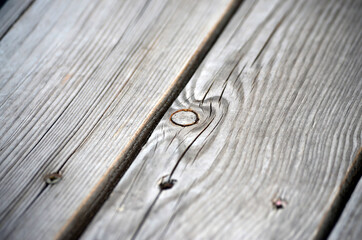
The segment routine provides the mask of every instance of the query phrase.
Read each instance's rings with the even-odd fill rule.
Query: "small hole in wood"
[[[276,199],[272,201],[273,207],[274,209],[279,210],[284,209],[288,203],[286,200],[279,197],[279,198]]]
[[[158,184],[160,189],[163,190],[167,190],[172,188],[177,181],[176,179],[170,179],[169,175],[165,175],[167,176],[164,176],[159,180]]]
[[[179,126],[185,127],[190,126],[196,124],[199,120],[198,114],[194,111],[190,109],[182,109],[173,113],[170,118],[171,122]]]
[[[44,176],[44,180],[47,184],[52,185],[56,184],[56,183],[60,182],[61,178],[62,180],[62,175],[59,173],[51,173]]]

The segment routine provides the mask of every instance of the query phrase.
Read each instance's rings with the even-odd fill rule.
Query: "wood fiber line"
[[[245,1],[185,88],[169,109],[131,166],[85,232],[81,239],[304,239],[318,238],[325,215],[330,212],[336,197],[340,194],[339,187],[362,144],[362,111],[360,101],[362,97],[362,36],[361,1],[316,1]],[[200,120],[195,124],[185,127],[172,123],[169,116],[182,109],[187,109],[197,113]],[[159,182],[166,181],[168,188],[160,187]]]
[[[0,62],[4,64],[0,71],[0,119],[2,127],[0,133],[0,234],[8,239],[23,239],[76,238],[83,230],[131,163],[157,123],[185,85],[239,5],[241,1],[166,1],[156,0],[118,1],[114,0],[100,1],[59,1],[36,0],[0,41],[1,51]],[[54,185],[46,185],[42,177],[51,172],[61,173],[63,179]]]

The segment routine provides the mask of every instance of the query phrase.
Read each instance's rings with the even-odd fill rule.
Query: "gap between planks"
[[[89,196],[56,237],[56,239],[78,239],[84,231],[88,225],[107,199],[139,153],[166,112],[175,100],[191,78],[224,29],[232,17],[236,12],[243,0],[233,0],[227,8],[219,21],[209,35],[201,45],[200,49],[195,52],[188,63],[186,64],[186,68],[182,70],[180,75],[176,79],[173,86],[165,93],[161,101],[157,104],[157,108],[150,114],[151,117],[147,119],[144,124],[135,135],[117,159],[112,168],[106,173],[104,178],[99,183]]]
[[[293,1],[260,1],[255,5],[248,2],[243,5],[184,90],[172,106],[113,193],[84,234],[83,239],[116,238],[159,239],[208,239],[225,237],[239,239],[304,239],[319,238],[324,231],[323,215],[335,207],[341,209],[341,205],[332,200],[344,195],[337,188],[350,166],[346,179],[351,179],[361,173],[356,164],[352,164],[355,152],[361,145],[361,110],[357,101],[361,98],[361,60],[359,56],[361,45],[360,1]],[[192,109],[200,114],[200,123],[188,128],[176,127],[170,123],[169,116],[180,109]],[[156,181],[166,174],[178,181],[171,190],[159,191]],[[273,194],[287,198],[289,203],[285,209],[276,211],[272,209]],[[354,186],[346,184],[341,186],[352,191]]]
[[[114,159],[109,160],[109,169],[104,173],[102,178],[99,181],[88,193],[89,194],[83,201],[75,212],[69,218],[60,211],[59,216],[60,220],[57,219],[58,216],[52,218],[48,218],[50,223],[59,221],[62,225],[65,218],[67,221],[65,225],[57,226],[46,225],[45,220],[42,226],[42,229],[32,227],[27,231],[21,226],[35,224],[38,220],[40,222],[45,219],[41,212],[36,212],[34,207],[39,205],[39,200],[47,195],[51,192],[57,196],[54,199],[54,203],[60,199],[65,199],[62,204],[66,205],[69,200],[67,194],[61,193],[56,193],[61,186],[72,177],[82,180],[81,173],[71,173],[68,165],[72,162],[68,160],[74,157],[77,152],[87,144],[99,125],[100,120],[97,121],[95,126],[90,129],[90,133],[86,135],[86,138],[80,143],[78,147],[74,149],[64,162],[58,161],[59,155],[61,154],[65,147],[64,145],[57,149],[47,151],[48,156],[42,156],[39,153],[36,158],[32,156],[33,153],[39,151],[39,145],[46,144],[45,137],[43,136],[52,135],[48,133],[60,126],[58,122],[62,122],[62,115],[65,115],[72,104],[77,101],[77,95],[69,96],[64,96],[64,98],[68,97],[72,97],[72,99],[65,109],[61,110],[60,115],[55,117],[55,122],[53,122],[49,128],[40,139],[35,139],[36,144],[25,150],[26,154],[20,154],[20,156],[30,157],[34,160],[45,160],[42,158],[52,159],[52,162],[38,163],[40,167],[34,164],[34,168],[39,168],[34,174],[28,178],[24,175],[29,174],[31,169],[18,167],[15,175],[12,175],[11,171],[15,171],[16,161],[9,171],[5,170],[5,168],[1,169],[3,174],[2,177],[4,178],[13,176],[13,181],[17,175],[24,170],[23,182],[30,181],[29,185],[23,196],[16,199],[15,205],[21,206],[20,202],[25,201],[28,197],[29,201],[23,210],[9,208],[10,213],[6,213],[6,218],[14,212],[16,214],[25,215],[25,217],[10,219],[16,222],[10,226],[13,228],[9,231],[5,231],[1,233],[11,235],[10,239],[25,235],[20,234],[26,234],[26,237],[36,236],[41,237],[53,237],[51,234],[58,228],[64,226],[55,238],[64,239],[77,238],[90,221],[92,217],[102,205],[108,195],[112,192],[113,188],[122,176],[132,162],[132,161],[155,127],[165,112],[191,77],[198,66],[212,46],[233,14],[234,14],[241,2],[240,0],[234,0],[232,1],[219,1],[219,3],[213,6],[222,6],[222,8],[216,9],[219,14],[218,15],[214,14],[210,16],[216,16],[218,18],[210,19],[209,15],[205,15],[205,18],[209,18],[209,23],[201,25],[202,30],[199,30],[199,32],[205,33],[205,25],[209,26],[214,23],[212,27],[207,29],[207,34],[201,36],[203,40],[199,42],[197,48],[188,57],[183,64],[183,68],[174,70],[179,72],[177,76],[169,75],[167,81],[172,82],[167,90],[161,94],[156,106],[152,106],[152,111],[147,113],[147,118],[143,120],[142,125],[136,127],[138,130],[133,134],[131,139],[120,154]],[[87,24],[87,17],[97,14],[103,10],[101,9],[97,9],[98,3],[93,2],[85,7],[81,5],[85,2],[78,1],[76,2],[72,1],[68,2],[64,1],[35,1],[33,5],[29,8],[19,20],[14,22],[14,23],[3,39],[10,47],[3,50],[6,50],[1,60],[6,60],[11,57],[13,58],[20,57],[21,61],[14,61],[14,64],[21,69],[24,66],[28,67],[30,64],[28,59],[20,54],[24,55],[27,53],[32,54],[41,59],[36,59],[35,69],[41,67],[41,64],[52,63],[54,59],[57,59],[60,55],[66,59],[70,59],[75,58],[72,67],[76,67],[78,63],[76,59],[83,57],[80,55],[71,55],[76,53],[73,48],[76,48],[80,44],[83,39],[79,38],[73,41],[71,38],[75,32],[76,28],[69,30],[65,36],[58,33],[55,28],[61,28],[61,23],[58,23],[58,18],[65,22],[64,26],[74,23],[76,27],[82,26],[79,31],[80,33]],[[19,73],[11,73],[4,71],[2,73],[3,81],[7,76],[10,79],[15,76],[17,80],[22,81],[17,87],[15,81],[1,82],[2,86],[9,88],[13,87],[14,84],[17,92],[24,82],[32,86],[28,82],[33,83],[28,79],[33,79],[33,81],[41,79],[46,79],[51,76],[54,82],[50,81],[48,82],[55,83],[62,74],[57,71],[68,61],[64,60],[63,62],[57,62],[52,66],[55,69],[53,73],[46,65],[43,69],[37,71],[45,74],[41,75],[34,71],[32,78],[22,78]],[[44,175],[44,170],[53,169],[58,169],[57,172],[63,172],[64,178],[58,185],[52,186],[44,185],[44,182],[39,181],[41,175]],[[77,76],[70,74],[65,75],[61,82],[62,86],[69,86],[69,82],[74,82],[74,78],[83,76],[84,72],[82,72]],[[5,141],[1,149],[3,151],[10,151],[6,147],[11,146],[13,138],[18,134],[18,129],[11,134],[10,138]],[[66,41],[60,43],[56,42],[62,37],[66,37],[70,39],[71,45],[67,47],[67,50],[57,49],[60,46],[65,45]],[[136,16],[138,19],[144,16],[144,10],[151,5],[155,6],[154,2],[165,3],[162,1],[153,1],[150,5],[150,1],[148,1],[142,8],[141,12]],[[44,103],[47,108],[47,104],[53,100],[55,93],[59,94],[58,90],[52,90]],[[117,44],[122,40],[128,36],[121,36],[121,37],[111,51],[113,52],[104,57],[102,61],[113,55],[117,55],[115,52]],[[22,29],[18,30],[26,23],[30,25],[26,28],[24,30],[24,39],[22,39],[16,34],[21,34]],[[200,1],[195,5],[201,5],[205,8],[201,10],[209,10],[205,7],[210,3],[207,1]],[[142,34],[139,39],[131,39],[136,46],[138,41],[142,43],[143,38],[148,34]],[[2,102],[2,107],[10,104],[13,99],[9,97]],[[47,44],[58,44],[41,52],[41,47]],[[85,45],[83,50],[80,49],[82,53],[92,50],[89,45]],[[32,114],[35,112],[35,114],[39,113],[39,110],[28,113],[26,107],[22,113],[25,118],[30,116],[24,116],[25,113]],[[92,74],[98,74],[99,67],[97,65]],[[136,68],[130,75],[129,80],[139,69]],[[183,25],[179,20],[176,25],[182,29]],[[64,140],[66,145],[72,140],[67,138]],[[95,65],[93,61],[87,64],[91,67]],[[185,4],[185,9],[190,8],[191,4]],[[184,39],[183,45],[188,44],[188,39]],[[129,60],[126,58],[122,64],[126,65]],[[156,16],[152,23],[157,23],[158,17]],[[34,37],[34,32],[40,35],[44,35],[39,37]],[[41,45],[37,46],[38,42],[34,40],[43,41]],[[141,65],[142,61],[145,57],[143,56],[137,66]],[[7,184],[7,188],[14,186],[16,184]],[[119,77],[119,73],[114,73],[113,77]],[[34,91],[39,90],[39,87],[35,87],[31,90]],[[94,41],[98,44],[107,40]],[[160,36],[155,36],[154,42],[156,42]],[[99,119],[106,117],[104,112]],[[175,5],[178,1],[168,2]],[[108,1],[99,1],[107,5]],[[190,27],[197,26],[197,24],[192,23]],[[132,52],[129,52],[129,58],[132,58]],[[12,65],[12,61],[7,61],[8,65]],[[44,13],[44,16],[40,14],[39,9]],[[72,186],[78,185],[75,180]],[[24,46],[28,47],[27,51],[24,51]],[[168,68],[172,67],[172,62],[170,62]],[[84,180],[88,177],[88,180],[91,176],[84,176]],[[109,28],[109,24],[104,24],[105,27]],[[41,117],[38,119],[33,120],[40,122]],[[16,52],[18,49],[22,50],[20,53]],[[72,117],[70,118],[74,121],[78,120]],[[55,137],[59,139],[61,136],[56,135]],[[23,165],[27,163],[20,162],[19,164]],[[20,143],[14,145],[21,147]],[[85,168],[83,174],[88,172]],[[71,137],[76,134],[71,132]],[[51,14],[51,11],[55,11],[55,14]],[[61,54],[63,53],[69,54],[67,56]],[[8,129],[14,126],[6,126]],[[2,204],[6,204],[6,201],[2,201]],[[24,213],[16,213],[21,210]],[[71,15],[72,11],[77,13]],[[122,87],[118,94],[124,89]],[[54,140],[51,144],[55,146]],[[151,50],[147,49],[146,54]],[[141,29],[137,29],[140,33],[142,29]],[[8,68],[12,71],[15,67],[13,68]],[[56,107],[52,111],[56,112]],[[17,160],[13,156],[13,161]],[[110,59],[109,62],[115,62]],[[7,97],[6,95],[2,95],[2,97]],[[111,108],[112,112],[107,114],[110,115],[113,111]],[[79,4],[79,8],[75,6]],[[105,31],[109,29],[101,29]],[[54,37],[53,41],[50,37]],[[108,66],[112,66],[112,64],[108,64]],[[106,112],[110,109],[106,108]],[[157,54],[154,58],[157,59]],[[211,9],[215,7],[210,6]],[[67,14],[71,16],[66,17]],[[197,28],[191,30],[198,30]],[[172,49],[175,51],[179,49]],[[135,108],[140,107],[136,105]],[[15,108],[14,111],[19,110]],[[37,129],[33,127],[32,130]],[[35,136],[37,134],[31,133]],[[31,143],[34,141],[27,141]],[[141,46],[144,48],[147,46]],[[187,48],[187,46],[181,46]],[[54,53],[53,51],[59,51]],[[65,174],[63,171],[65,168]],[[33,220],[37,218],[37,221]],[[140,3],[141,1],[135,2]],[[108,69],[103,66],[106,70]],[[49,56],[51,57],[49,61]],[[3,70],[8,70],[4,68]],[[112,104],[116,101],[114,100]],[[21,123],[23,125],[27,124]],[[190,32],[194,33],[195,31]]]

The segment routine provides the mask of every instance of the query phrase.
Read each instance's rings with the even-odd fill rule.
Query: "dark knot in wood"
[[[168,176],[170,175],[165,175],[167,176],[164,176],[159,180],[158,184],[160,189],[163,190],[171,189],[177,181],[176,179],[172,179]]]

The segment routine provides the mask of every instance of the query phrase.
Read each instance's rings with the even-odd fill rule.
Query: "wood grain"
[[[362,181],[360,181],[357,186],[343,213],[336,226],[332,232],[331,236],[328,238],[331,240],[337,240],[341,239],[348,240],[357,240],[361,238],[362,234]]]
[[[339,187],[338,192],[335,196],[328,210],[325,215],[324,215],[317,232],[315,239],[319,240],[320,239],[327,239],[335,227],[352,195],[359,182],[362,177],[362,149],[361,147],[358,153],[347,171],[344,178],[341,183]]]
[[[96,216],[84,234],[82,239],[312,239],[316,236],[323,217],[329,210],[341,182],[362,143],[361,101],[362,97],[362,18],[362,1],[316,0],[300,1],[245,1],[237,13],[186,87],[168,111],[109,199]],[[198,123],[188,127],[177,126],[170,121],[170,115],[181,109],[191,109],[199,115]],[[158,183],[161,178],[162,183],[168,183],[168,189],[160,189]],[[275,209],[278,199],[285,208]]]
[[[3,6],[1,6],[2,1],[1,3],[0,1],[0,24],[1,22],[0,29],[0,39],[3,37],[22,15],[31,5],[34,1],[35,0],[5,0],[5,2]]]
[[[145,0],[129,1],[107,0],[98,1],[80,0],[37,0],[11,28],[0,42],[0,61],[2,65],[0,72],[0,137],[0,235],[7,239],[30,239],[75,238],[89,221],[133,159],[134,155],[185,84],[203,56],[208,50],[240,1],[222,0],[182,1]],[[53,185],[47,185],[42,177],[53,172],[63,175],[61,181]]]

